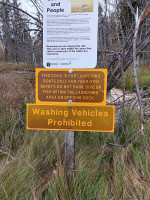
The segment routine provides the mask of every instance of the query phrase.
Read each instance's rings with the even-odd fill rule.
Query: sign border
[[[93,69],[96,67],[98,61],[97,56],[97,51],[98,45],[97,41],[98,33],[98,0],[93,0],[93,11],[91,12],[78,12],[72,13],[71,10],[71,0],[69,0],[70,7],[67,6],[69,9],[69,10],[65,8],[67,4],[68,4],[67,0],[60,0],[60,3],[65,2],[65,5],[62,6],[66,9],[65,10],[63,13],[64,14],[58,13],[56,14],[59,15],[63,15],[61,19],[63,20],[63,19],[67,17],[63,17],[67,15],[69,19],[72,19],[71,16],[76,19],[84,18],[86,21],[88,17],[90,20],[90,25],[88,26],[92,31],[89,32],[88,36],[90,36],[90,45],[89,47],[93,50],[93,53],[86,53],[86,55],[84,56],[88,63],[84,64],[86,62],[81,59],[82,55],[79,56],[78,53],[79,55],[78,51],[76,54],[78,55],[72,57],[69,53],[68,55],[69,52],[65,53],[64,57],[68,58],[70,60],[69,58],[77,58],[80,60],[78,61],[72,61],[72,65],[74,65],[74,68],[78,68],[83,67],[81,68],[86,68],[89,63],[87,57],[89,57],[90,56],[93,61],[90,65],[87,67]],[[43,66],[46,68],[48,68],[45,62],[47,61],[50,56],[46,55],[46,50],[47,50],[46,46],[50,44],[50,42],[47,41],[47,28],[50,27],[51,29],[52,25],[48,26],[47,24],[47,20],[49,19],[48,15],[50,15],[50,16],[55,14],[57,13],[47,13],[48,4],[48,0],[44,0],[46,1],[43,1]],[[84,40],[79,41],[79,43],[77,39],[77,43],[75,43],[75,44],[84,45],[89,42],[89,40],[86,40],[86,43],[85,42]],[[67,44],[71,45],[75,45],[70,41],[66,41],[68,42],[61,42],[61,43],[63,46]],[[52,41],[51,43],[54,47],[55,46],[60,42]],[[55,33],[54,32],[54,36],[59,38],[61,36],[59,36]],[[84,24],[83,28],[87,27],[87,24]],[[51,65],[54,67],[59,68],[59,64],[58,66]],[[76,36],[76,33],[74,33],[73,36],[69,36],[71,37]],[[56,60],[52,59],[51,58],[51,62],[53,62]],[[53,35],[50,34],[49,37],[51,38]],[[62,35],[62,37],[65,37],[67,35]],[[62,69],[66,67],[62,65]],[[56,58],[58,57],[59,59],[60,55],[59,53],[58,56]],[[74,28],[73,24],[70,26]],[[56,1],[52,0],[50,1],[54,2]],[[73,55],[74,53],[73,51],[73,54],[71,52],[71,55]],[[82,33],[84,37],[84,35],[86,34]],[[93,60],[93,56],[95,59]],[[71,66],[70,64],[69,69]],[[84,16],[85,14],[86,16],[86,17]],[[63,61],[62,61],[63,63],[65,62]],[[66,25],[65,28],[66,30]]]
[[[31,105],[31,106],[34,105],[39,106],[37,105],[42,106],[43,104],[26,104],[26,129],[29,130],[56,130],[71,131],[81,131],[96,132],[114,132],[115,120],[115,106],[111,105],[101,105],[97,104],[93,105],[88,105],[90,104],[84,105],[88,107],[88,106],[93,107],[97,106],[100,107],[111,107],[113,110],[113,127],[111,131],[106,131],[90,130],[85,129],[87,130],[82,129],[84,130],[82,130],[69,128],[67,129],[58,129],[54,128],[56,129],[39,128],[30,128],[28,125],[28,107]],[[77,104],[72,104],[70,105],[69,103],[65,105],[64,104],[58,105],[57,103],[57,106],[66,106],[70,107],[71,106],[75,106],[82,107],[83,105],[79,103]],[[56,104],[48,104],[45,106],[50,106],[50,105],[54,106]]]
[[[65,68],[67,69],[58,68],[54,69],[56,68],[49,69],[45,68],[36,68],[35,75],[35,94],[36,104],[44,104],[51,105],[49,104],[58,105],[58,103],[65,104],[69,103],[67,102],[69,101],[63,102],[58,101],[54,102],[40,101],[38,98],[38,73],[42,71],[64,71],[69,73],[69,70],[72,70],[77,72],[78,71],[83,71],[84,73],[84,71],[88,72],[92,71],[93,72],[99,71],[103,72],[106,77],[104,79],[104,100],[101,102],[100,103],[98,102],[94,103],[96,102],[91,103],[93,102],[86,102],[88,101],[82,102],[74,102],[72,103],[81,104],[85,104],[85,103],[89,105],[97,104],[102,105],[106,105],[107,88],[107,71],[109,70],[105,69],[75,69],[73,68],[69,69]]]

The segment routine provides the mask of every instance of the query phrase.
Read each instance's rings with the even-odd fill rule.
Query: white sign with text
[[[45,68],[95,68],[97,63],[97,39],[98,17],[98,0],[44,0],[43,31],[43,64]]]

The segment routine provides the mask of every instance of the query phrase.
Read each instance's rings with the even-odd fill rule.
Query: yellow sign
[[[87,70],[81,69],[71,69],[73,70],[65,69],[45,69],[41,68],[43,69],[36,69],[36,103],[39,104],[62,102],[66,102],[70,101],[72,102],[87,103],[99,103],[102,105],[106,105],[106,101],[107,81],[107,69],[85,69]]]
[[[27,129],[53,130],[61,130],[82,131],[87,131],[108,132],[114,132],[114,106],[109,106],[89,105],[83,106],[82,104],[76,105],[53,105],[45,105],[27,104]]]

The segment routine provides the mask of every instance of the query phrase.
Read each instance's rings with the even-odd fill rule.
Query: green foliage
[[[150,185],[150,179],[149,175],[150,171],[150,141],[149,134],[150,128],[149,124],[145,124],[145,134],[143,137],[141,134],[134,138],[132,142],[122,149],[122,157],[124,164],[124,171],[122,171],[120,156],[120,148],[109,145],[104,145],[107,143],[113,143],[113,137],[112,133],[76,132],[76,151],[75,158],[76,162],[75,171],[75,177],[69,189],[66,181],[64,163],[64,132],[46,131],[27,131],[21,126],[19,130],[16,126],[15,134],[15,141],[18,145],[11,150],[13,150],[12,154],[15,158],[15,160],[10,159],[8,163],[0,177],[2,185],[0,191],[0,199],[7,200],[7,196],[13,200],[22,200],[26,199],[30,200],[38,198],[44,200],[81,200],[98,199],[109,200],[113,199],[117,200],[124,199],[148,199],[148,193]],[[115,138],[118,134],[120,136],[116,139],[119,144],[127,141],[136,132],[139,127],[139,114],[134,112],[131,116],[128,112],[124,112],[123,119],[122,132],[117,132],[118,129],[115,130]],[[55,152],[58,148],[55,142],[56,138],[58,140],[59,148],[59,154]],[[16,136],[22,132],[23,136],[21,141]],[[1,167],[5,160],[4,156],[0,161]],[[12,127],[8,127],[10,132]]]
[[[143,88],[145,90],[147,89],[150,83],[150,70],[138,69],[137,73],[138,81],[140,88]],[[133,70],[132,72],[129,68],[129,71],[126,71],[125,76],[125,86],[126,90],[133,91],[135,88],[135,84]],[[117,88],[122,88],[122,79],[120,79],[120,80],[116,85]]]

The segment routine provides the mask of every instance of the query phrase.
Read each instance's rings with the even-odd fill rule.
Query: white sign
[[[97,38],[98,16],[98,0],[44,0],[44,4],[43,29],[43,64],[45,68],[95,68],[97,63]]]

